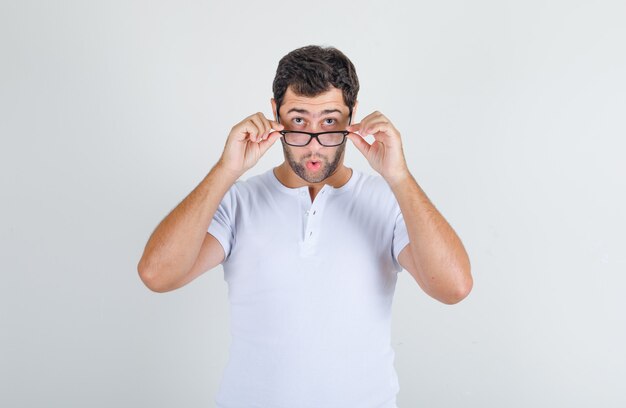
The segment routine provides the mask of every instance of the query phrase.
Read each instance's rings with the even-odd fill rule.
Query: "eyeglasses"
[[[333,131],[314,133],[299,131],[278,131],[282,135],[285,143],[291,146],[298,146],[300,147],[308,145],[313,138],[316,138],[319,144],[326,147],[331,147],[338,146],[344,143],[346,135],[350,133],[347,131]]]

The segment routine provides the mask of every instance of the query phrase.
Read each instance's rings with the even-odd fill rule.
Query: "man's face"
[[[349,108],[345,105],[341,90],[333,87],[331,90],[314,97],[297,96],[289,87],[286,92],[281,105],[279,115],[280,123],[284,125],[285,130],[296,130],[314,133],[337,130],[345,130],[349,121]],[[319,183],[335,173],[342,161],[346,143],[333,147],[328,147],[320,145],[316,138],[312,139],[308,145],[300,147],[287,145],[281,137],[285,159],[296,174],[304,180],[310,183]]]

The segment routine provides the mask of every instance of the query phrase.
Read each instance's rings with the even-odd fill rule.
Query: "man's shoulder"
[[[249,177],[245,179],[240,179],[235,182],[230,188],[230,192],[238,196],[246,196],[252,194],[256,195],[264,191],[271,191],[271,180],[268,178],[271,174],[272,169],[268,170],[263,172]]]
[[[354,174],[357,175],[357,189],[360,193],[379,194],[386,194],[391,193],[391,189],[386,181],[380,174],[376,173],[371,173],[356,169],[353,169]]]
[[[236,184],[241,186],[252,187],[257,187],[261,185],[265,185],[267,181],[268,177],[273,170],[269,169],[257,174],[248,177],[244,179],[239,179]]]

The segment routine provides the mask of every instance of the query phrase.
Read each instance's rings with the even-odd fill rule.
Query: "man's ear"
[[[358,105],[358,100],[356,100],[354,105],[352,109],[352,111],[351,124],[352,124],[356,123],[355,119]]]
[[[272,96],[271,101],[272,110],[274,117],[274,121],[277,121],[276,103],[275,99]]]

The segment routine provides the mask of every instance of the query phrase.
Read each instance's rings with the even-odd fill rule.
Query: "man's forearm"
[[[236,180],[237,176],[224,170],[218,162],[196,188],[175,208],[161,222],[152,234],[146,245],[143,255],[138,266],[139,273],[144,281],[160,282],[161,285],[181,280],[194,264],[196,260],[212,219],[224,195]]]
[[[411,174],[407,172],[406,176],[401,178],[390,185],[399,204],[408,232],[410,243],[408,247],[413,261],[415,277],[424,289],[432,296],[447,303],[451,303],[459,300],[467,295],[471,289],[472,283],[469,258],[461,241],[450,225],[433,205]]]

